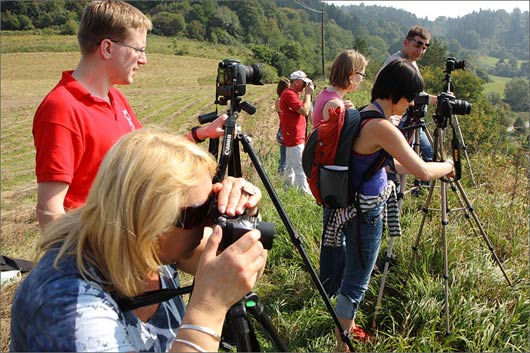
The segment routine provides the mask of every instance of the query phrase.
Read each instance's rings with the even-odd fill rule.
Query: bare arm
[[[209,124],[199,127],[196,132],[198,139],[203,140],[207,138],[216,138],[224,136],[224,124],[229,115],[225,114],[222,114]],[[193,136],[191,131],[184,136],[189,140],[193,142],[196,142]]]
[[[56,219],[60,216],[65,213],[64,207],[63,205],[65,197],[69,187],[69,183],[57,182],[43,182],[38,184],[38,188],[36,212],[37,219],[42,229],[48,223]]]
[[[304,94],[303,105],[296,111],[300,114],[307,116],[310,114],[311,108],[311,97],[314,89],[312,85],[308,84],[305,89]]]
[[[329,100],[323,107],[322,110],[322,116],[324,121],[329,119],[329,109],[331,109],[336,110],[338,107],[345,108],[345,102],[337,98]]]
[[[411,174],[421,180],[432,180],[447,175],[451,175],[453,168],[453,162],[450,160],[443,162],[425,162],[411,149],[401,132],[387,120],[379,119],[374,119],[367,122],[365,126],[361,131],[361,135],[355,145],[355,151],[361,153],[367,154],[375,152],[378,148],[382,148],[390,154],[394,158],[396,169],[399,174]]]

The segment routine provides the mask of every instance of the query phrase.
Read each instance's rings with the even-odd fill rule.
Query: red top
[[[36,172],[37,182],[48,182],[53,181],[70,183],[64,202],[65,209],[78,208],[84,204],[90,188],[103,158],[112,145],[123,135],[141,126],[126,98],[115,87],[109,90],[110,103],[100,98],[92,96],[81,84],[72,77],[72,71],[65,71],[59,83],[46,97],[36,111],[33,123],[33,133],[36,152]]]
[[[280,117],[280,125],[282,133],[283,144],[287,147],[291,147],[305,143],[306,127],[306,118],[303,114],[299,114],[297,111],[303,104],[299,97],[298,93],[291,88],[286,88],[280,96],[280,108],[281,112]]]

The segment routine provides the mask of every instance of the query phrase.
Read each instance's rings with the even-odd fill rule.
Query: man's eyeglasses
[[[196,206],[185,207],[181,209],[180,216],[176,221],[175,224],[176,227],[186,229],[192,229],[198,226],[205,224],[209,214],[213,206],[215,195],[212,191],[206,200],[203,204]]]
[[[367,77],[367,74],[362,72],[356,71],[355,73],[359,75],[364,79]]]
[[[146,53],[145,48],[140,48],[136,47],[123,43],[123,42],[110,39],[108,39],[112,42],[119,45],[130,48],[134,50],[138,53],[140,54],[144,54]]]
[[[417,48],[421,48],[425,50],[431,45],[428,43],[426,43],[420,40],[412,39],[410,39],[408,40],[416,43],[414,44]]]

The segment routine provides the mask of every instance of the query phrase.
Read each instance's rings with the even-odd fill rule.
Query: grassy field
[[[487,82],[489,83],[484,84],[484,94],[492,92],[496,92],[501,96],[499,97],[504,97],[504,91],[506,83],[512,78],[509,78],[497,76],[490,75],[489,77],[491,78],[492,82]]]
[[[439,209],[441,204],[438,187],[434,189],[430,213],[422,214],[426,193],[417,198],[405,196],[402,216],[403,236],[393,244],[398,261],[389,271],[380,313],[374,318],[374,309],[382,276],[374,276],[357,318],[357,323],[369,329],[375,318],[376,327],[370,331],[377,336],[377,343],[363,345],[355,342],[356,351],[401,351],[405,352],[450,351],[529,352],[530,304],[529,296],[528,191],[527,162],[525,154],[512,158],[502,155],[471,155],[470,160],[477,186],[469,183],[469,171],[465,170],[462,182],[466,197],[474,208],[470,215],[469,207],[462,209],[462,194],[449,191],[448,201],[450,208],[446,230],[447,247],[450,335],[445,336],[443,227]],[[269,256],[266,273],[256,289],[267,314],[290,351],[331,351],[334,347],[333,322],[302,258],[300,248],[307,255],[314,269],[318,270],[318,252],[321,229],[321,209],[310,199],[293,190],[283,190],[280,179],[276,174],[278,147],[274,138],[278,122],[273,107],[276,85],[248,86],[244,98],[256,106],[257,114],[250,116],[242,112],[239,118],[243,131],[251,137],[252,144],[296,232],[295,236],[289,234],[268,194],[264,196],[262,208],[264,220],[276,223],[277,236]],[[34,213],[36,190],[34,175],[34,152],[31,129],[33,115],[40,101],[57,82],[62,70],[74,68],[79,58],[78,53],[69,51],[21,52],[2,53],[1,62],[1,192],[2,212],[1,253],[9,256],[31,259],[39,232]],[[176,56],[170,53],[148,54],[148,64],[140,70],[133,85],[122,88],[143,124],[158,124],[179,135],[197,123],[197,116],[214,110],[215,76],[218,61],[227,57],[239,58],[245,55],[232,48],[232,53],[222,52],[216,57]],[[1,292],[1,323],[2,351],[8,350],[10,301],[18,282],[3,285]],[[258,185],[263,184],[243,152],[242,165],[245,176]],[[270,341],[258,330],[263,351],[277,351]],[[513,286],[508,286],[500,267],[492,260],[492,251],[497,255]],[[488,237],[484,238],[473,219],[473,213],[477,216]],[[418,237],[417,257],[412,262],[412,249]],[[3,50],[12,44],[8,36],[2,42]],[[200,53],[190,42],[188,52]],[[388,240],[386,236],[380,256],[386,251]],[[19,44],[37,42],[28,38]],[[297,238],[301,242],[299,247],[295,246]]]

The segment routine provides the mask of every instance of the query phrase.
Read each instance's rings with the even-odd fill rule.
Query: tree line
[[[439,17],[434,21],[418,18],[407,11],[386,7],[358,5],[337,7],[317,0],[294,1],[284,0],[249,0],[241,1],[221,0],[127,1],[149,16],[153,23],[152,34],[250,48],[254,56],[252,60],[266,64],[274,69],[278,76],[286,76],[294,70],[302,69],[311,77],[323,77],[322,60],[323,55],[327,73],[336,54],[346,49],[354,48],[369,58],[368,75],[373,77],[387,56],[401,48],[403,39],[410,27],[416,24],[426,26],[433,36],[430,48],[419,63],[428,89],[432,92],[440,92],[442,88],[439,79],[447,57],[454,57],[458,60],[466,60],[466,72],[456,76],[457,97],[473,102],[486,101],[494,105],[507,104],[513,111],[528,111],[528,72],[529,20],[528,11],[522,12],[517,9],[510,14],[502,10],[493,11],[483,10],[458,18]],[[1,3],[1,30],[31,30],[50,29],[65,34],[75,34],[82,11],[89,0],[60,0],[34,1],[10,0]],[[504,102],[497,96],[482,97],[483,83],[488,82],[490,74],[515,78],[506,86]],[[494,67],[484,67],[477,59],[479,54],[497,57],[499,61]],[[494,117],[506,111],[506,107],[497,108],[482,112]],[[477,116],[477,125],[483,125],[482,116]],[[455,1],[455,12],[458,5]]]

